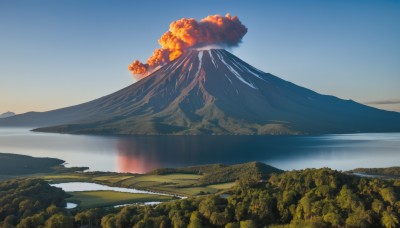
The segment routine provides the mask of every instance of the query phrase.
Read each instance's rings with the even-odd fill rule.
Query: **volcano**
[[[210,50],[190,50],[145,78],[117,92],[83,104],[42,113],[31,112],[0,120],[0,126],[25,126],[36,127],[35,131],[67,133],[93,134],[149,135],[168,134],[191,135],[211,134],[230,135],[242,135],[251,134],[260,135],[269,134],[276,135],[299,134],[353,133],[364,132],[400,132],[400,113],[381,110],[357,103],[351,100],[343,100],[333,96],[323,95],[281,79],[271,74],[260,71],[223,49],[212,49]]]

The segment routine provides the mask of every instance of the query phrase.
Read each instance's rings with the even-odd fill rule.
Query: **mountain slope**
[[[11,117],[12,116],[17,115],[13,112],[8,112],[10,111],[0,114],[0,119],[3,118]]]
[[[258,70],[226,51],[219,49],[215,50],[199,51],[193,50],[186,53],[174,61],[164,66],[149,76],[117,92],[90,102],[75,106],[42,113],[29,113],[1,120],[0,126],[21,125],[39,127],[38,131],[99,134],[308,134],[370,132],[387,132],[400,131],[400,113],[385,111],[360,104],[350,100],[343,100],[332,96],[322,95]]]

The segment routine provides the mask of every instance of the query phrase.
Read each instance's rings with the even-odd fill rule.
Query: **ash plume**
[[[194,48],[201,48],[209,46],[230,47],[237,46],[241,41],[243,37],[247,32],[247,28],[243,25],[237,16],[231,16],[229,13],[224,16],[218,15],[210,15],[198,21],[192,18],[185,18],[172,22],[168,31],[163,34],[158,41],[161,47],[153,52],[153,54],[144,64],[138,60],[136,60],[128,66],[128,70],[134,75],[135,79],[139,79],[148,75],[156,68],[172,61],[180,56],[187,50]]]

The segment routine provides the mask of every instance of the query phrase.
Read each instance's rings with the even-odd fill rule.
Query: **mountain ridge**
[[[38,127],[37,131],[67,133],[91,134],[151,135],[168,134],[189,135],[212,134],[224,135],[237,134],[241,135],[256,134],[260,135],[267,134],[277,135],[373,132],[389,132],[400,131],[400,113],[385,111],[360,104],[350,100],[343,100],[333,96],[319,94],[313,91],[284,80],[271,74],[260,71],[223,49],[213,49],[209,50],[191,50],[139,81],[114,93],[89,102],[74,106],[42,113],[29,113],[0,121],[0,126],[18,123],[32,123]]]
[[[6,112],[5,112],[1,114],[0,115],[0,120],[2,118],[6,118],[11,117],[17,115],[13,112],[8,111]]]

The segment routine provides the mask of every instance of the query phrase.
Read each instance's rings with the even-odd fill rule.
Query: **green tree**
[[[134,228],[146,228],[151,226],[147,226],[146,222],[143,220],[141,220],[132,227]]]
[[[199,228],[203,227],[202,222],[202,220],[200,216],[201,216],[200,213],[195,211],[194,213],[193,211],[190,217],[190,221],[188,227],[189,228]]]
[[[344,226],[343,225],[344,222],[342,217],[338,214],[333,212],[330,212],[323,216],[323,220],[328,223],[329,223],[334,227]]]
[[[207,196],[206,199],[201,202],[199,206],[199,211],[205,218],[210,219],[211,216],[213,212],[218,212],[218,209],[216,205],[217,203],[217,198],[220,198],[217,196]]]
[[[351,214],[350,214],[346,220],[346,226],[351,227],[368,227],[370,226],[369,221],[368,214],[365,213],[365,211],[360,210],[356,212]]]
[[[222,226],[226,224],[227,222],[227,220],[225,216],[225,213],[221,212],[222,213],[218,212],[213,212],[210,218],[210,223],[213,225],[218,226]]]
[[[23,200],[23,201],[19,203],[19,211],[22,215],[26,210],[31,210],[29,209],[33,208],[33,203],[31,199],[27,199]]]
[[[246,215],[247,209],[246,204],[242,202],[240,202],[236,204],[235,211],[235,218],[238,222],[239,221],[245,218],[247,214]]]
[[[116,228],[115,222],[116,222],[115,214],[108,214],[104,216],[101,220],[101,227],[104,228]]]
[[[238,223],[229,223],[225,225],[225,228],[240,228],[240,224]]]
[[[388,228],[394,228],[399,226],[399,221],[397,217],[392,213],[385,211],[383,213],[381,221],[384,226]]]
[[[384,210],[384,206],[383,202],[378,199],[374,199],[372,203],[372,210],[378,214],[379,214]]]
[[[337,198],[337,201],[340,207],[347,210],[349,212],[356,210],[358,207],[362,206],[362,204],[358,196],[355,194],[353,192],[347,185],[343,185],[343,186]]]
[[[395,190],[391,187],[387,188],[384,188],[380,190],[380,193],[383,199],[388,202],[392,205],[394,205],[397,199],[396,194],[394,191]]]
[[[296,216],[294,216],[298,219],[309,219],[311,216],[311,199],[306,195],[300,200],[296,211]]]
[[[46,208],[46,212],[48,216],[50,216],[58,213],[61,212],[61,211],[62,210],[55,205],[54,204],[50,205],[50,206]]]
[[[252,220],[247,220],[243,221],[240,221],[240,228],[257,228],[257,224]]]
[[[10,215],[8,216],[4,219],[3,226],[6,227],[13,227],[15,226],[17,221],[17,217],[14,215]]]
[[[20,222],[17,226],[18,228],[33,227],[40,227],[38,226],[43,225],[45,219],[43,213],[38,213],[40,214],[31,215],[33,216],[26,217],[20,221]]]
[[[86,212],[79,212],[81,213],[77,213],[74,217],[75,222],[79,222],[81,227],[86,223],[88,219],[87,220]]]
[[[97,223],[98,215],[97,209],[88,209],[90,210],[86,211],[85,215],[87,219],[88,223],[88,227],[91,228],[93,225],[93,223]]]
[[[63,215],[64,214],[59,213],[59,214],[52,215],[49,219],[47,219],[45,224],[45,228],[66,228],[73,227],[73,221],[72,217]]]
[[[171,219],[172,224],[174,228],[182,228],[187,227],[187,223],[186,223],[184,218],[180,213],[179,211],[173,211]]]

